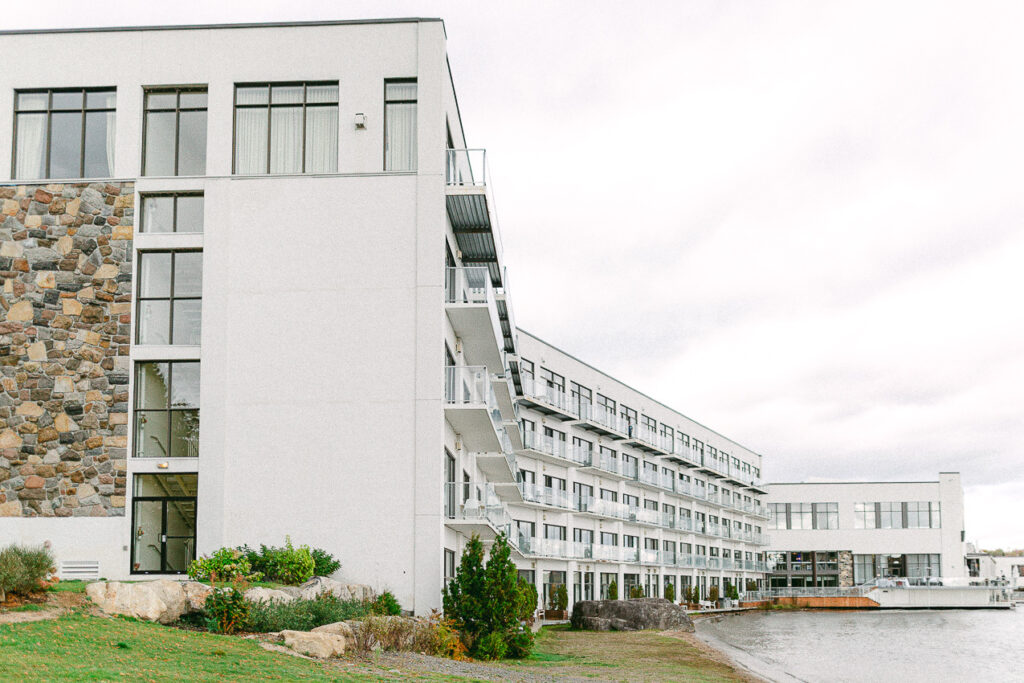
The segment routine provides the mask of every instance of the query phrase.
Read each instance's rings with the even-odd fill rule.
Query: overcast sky
[[[434,15],[446,19],[451,65],[470,146],[487,147],[519,325],[763,454],[767,480],[935,480],[939,471],[961,471],[967,495],[967,535],[985,546],[1024,547],[1024,237],[1021,189],[1024,185],[1024,43],[1018,36],[1024,13],[1021,3],[629,2],[247,2],[232,9],[207,2],[48,2],[46,13],[26,2],[5,9],[5,28],[328,19]]]

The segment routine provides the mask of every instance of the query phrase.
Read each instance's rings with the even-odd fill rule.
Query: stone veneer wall
[[[126,182],[0,186],[0,421],[0,516],[120,516],[125,514],[129,363],[134,185]]]
[[[852,551],[838,551],[838,562],[839,576],[838,583],[840,587],[852,587],[854,584],[854,563]]]

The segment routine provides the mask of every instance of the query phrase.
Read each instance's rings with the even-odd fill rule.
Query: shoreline
[[[692,635],[695,646],[700,647],[713,658],[717,656],[723,661],[748,676],[754,681],[762,683],[789,683],[798,682],[803,683],[803,679],[798,678],[778,668],[742,649],[728,643],[700,629],[700,622],[718,621],[733,615],[727,614],[717,614],[693,620],[695,629]]]

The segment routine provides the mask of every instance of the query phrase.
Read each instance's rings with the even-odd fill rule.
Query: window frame
[[[180,125],[180,116],[182,111],[189,112],[203,111],[207,113],[207,136],[209,123],[208,110],[209,112],[208,85],[195,85],[191,86],[157,86],[144,88],[143,97],[142,153],[140,168],[140,177],[162,177],[158,174],[150,175],[145,173],[148,143],[148,135],[149,113],[165,113],[174,112],[175,116],[174,149],[174,166],[173,177],[179,177]],[[150,94],[169,94],[174,92],[175,98],[175,105],[173,109],[164,107],[150,110],[147,105]],[[202,93],[207,95],[207,105],[202,107],[181,107],[181,95],[183,93]],[[201,174],[193,174],[185,177],[200,177],[205,175],[206,161],[206,150],[204,150],[203,166],[205,171]]]
[[[154,235],[180,234],[185,235],[200,235],[205,233],[205,194],[203,190],[195,191],[184,191],[140,192],[140,210],[139,234]],[[158,198],[172,199],[172,232],[166,232],[150,231],[146,230],[146,211],[145,207],[147,199],[160,199]],[[198,198],[203,199],[203,208],[204,220],[201,231],[178,231],[178,199],[183,197]]]
[[[263,173],[241,175],[297,175],[314,174],[306,171],[307,123],[307,111],[308,107],[323,108],[334,107],[338,114],[339,147],[340,145],[340,81],[286,81],[238,82],[234,83],[232,106],[232,175],[239,175],[237,168],[237,114],[239,109],[267,109],[267,142],[266,169]],[[271,172],[272,144],[272,112],[274,108],[298,108],[300,104],[293,102],[272,103],[273,87],[303,87],[301,108],[302,114],[302,170],[297,173],[275,173]],[[264,86],[267,90],[267,102],[263,104],[238,104],[238,89],[243,88],[257,88]],[[308,88],[310,87],[333,86],[338,88],[338,99],[333,102],[324,102],[308,103]]]
[[[419,123],[418,116],[418,77],[404,77],[402,78],[386,78],[383,82],[383,111],[382,160],[382,168],[385,173],[414,173],[418,171],[418,161],[414,169],[393,170],[388,168],[387,160],[388,152],[388,116],[389,104],[416,104],[417,127]],[[388,100],[388,84],[408,84],[413,83],[417,85],[416,99],[409,100],[405,99]]]
[[[175,342],[173,335],[174,327],[174,301],[200,301],[200,327],[199,332],[201,337],[202,326],[201,321],[203,296],[201,288],[198,296],[175,297],[175,265],[177,255],[183,253],[198,254],[202,255],[203,249],[156,249],[154,250],[139,250],[137,254],[138,273],[135,304],[135,334],[136,344],[146,346],[150,345],[139,341],[141,326],[143,319],[140,313],[140,308],[144,302],[155,301],[168,301],[168,339],[167,346],[200,346],[201,344],[192,345]],[[144,284],[142,262],[145,257],[158,254],[171,254],[169,292],[168,297],[147,297],[142,294]],[[202,272],[202,263],[200,268]]]
[[[73,179],[85,179],[85,159],[86,117],[88,113],[102,113],[115,112],[115,132],[116,134],[117,86],[102,86],[97,87],[26,88],[14,90],[14,99],[11,165],[11,177],[12,181],[23,180],[53,180],[50,173],[51,161],[52,133],[53,97],[54,93],[82,93],[82,102],[80,110],[72,109],[58,109],[57,112],[81,112],[81,127],[79,145],[79,174]],[[39,178],[17,178],[17,147],[19,114],[46,113],[45,131],[46,139],[43,175]],[[20,111],[18,103],[20,94],[47,94],[46,110],[33,109]],[[114,93],[114,107],[89,108],[87,104],[88,93]],[[114,168],[108,168],[108,177],[114,177]]]
[[[172,451],[173,421],[172,417],[174,412],[195,412],[199,417],[201,431],[201,385],[200,390],[199,405],[194,408],[174,408],[172,403],[174,374],[173,365],[194,364],[200,368],[200,383],[202,374],[201,361],[197,359],[184,359],[180,360],[164,359],[153,359],[151,360],[139,360],[134,363],[134,372],[132,424],[133,445],[131,457],[142,460],[181,458],[191,460],[199,458],[199,444],[197,439],[196,456],[176,455]],[[136,441],[139,435],[139,421],[140,414],[152,413],[165,413],[167,417],[167,433],[169,453],[163,456],[151,456],[139,455],[139,445]],[[167,381],[166,408],[139,408],[142,403],[139,397],[140,385],[139,376],[142,366],[168,364],[169,375]]]

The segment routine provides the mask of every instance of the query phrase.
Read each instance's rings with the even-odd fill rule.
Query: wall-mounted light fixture
[[[356,130],[366,130],[366,115],[363,113],[357,113],[354,118],[354,122]]]
[[[168,469],[170,463],[166,462],[160,462],[158,463],[157,464],[157,468],[162,469]]]

